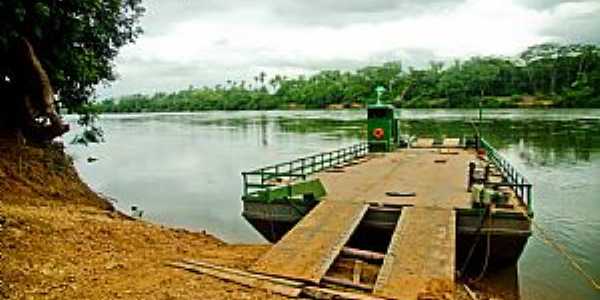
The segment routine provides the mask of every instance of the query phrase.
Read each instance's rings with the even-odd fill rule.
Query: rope
[[[469,121],[469,122],[472,127],[472,128],[475,132],[478,137],[482,136],[480,134],[480,132],[478,126],[477,127],[471,118]]]
[[[492,222],[491,209],[489,209],[488,222],[488,230],[486,238],[486,253],[485,257],[484,264],[480,273],[472,282],[477,282],[481,280],[484,277],[488,267],[490,254],[491,250],[491,234]]]
[[[593,290],[600,291],[600,284],[577,262],[576,258],[567,251],[564,246],[563,246],[550,237],[547,231],[530,217],[525,211],[520,211],[531,223],[535,228],[539,235],[535,235],[539,238],[547,245],[554,249],[561,256],[568,261],[571,266],[576,272],[580,276],[592,286]],[[490,251],[490,244],[491,232],[488,231],[486,245],[486,254],[483,268],[478,277],[471,282],[476,282],[482,279],[488,266]],[[477,244],[478,240],[477,240],[472,247],[460,273],[463,273],[471,257],[475,245]],[[488,222],[491,222],[491,217],[489,217]],[[482,226],[478,227],[479,232]]]
[[[276,241],[276,236],[274,228],[274,222],[272,218],[270,221],[270,222],[271,239]]]
[[[488,217],[489,211],[489,207],[485,207],[487,208],[481,216],[480,224],[474,234],[475,235],[476,235],[475,241],[474,241],[462,266],[458,273],[458,276],[461,277],[465,275],[465,272],[469,264],[475,249],[481,238],[480,232],[484,225],[487,215]]]
[[[561,245],[553,239],[550,236],[545,229],[531,218],[529,216],[526,212],[522,211],[523,215],[533,224],[536,229],[540,234],[539,238],[546,244],[548,245],[558,252],[558,254],[568,261],[572,268],[585,280],[591,285],[594,290],[600,291],[600,284],[587,272],[583,268],[571,254]]]
[[[526,211],[522,210],[520,211],[531,223],[535,227],[536,231],[540,233],[538,236],[544,243],[554,249],[561,256],[568,261],[571,266],[576,272],[580,276],[591,285],[594,290],[600,291],[600,284],[589,274],[565,248],[553,239],[549,235],[544,228],[532,219]],[[488,239],[485,264],[481,274],[479,275],[482,277],[486,267],[489,254],[490,240],[489,242],[490,236],[488,232]],[[471,119],[471,125],[473,126],[477,133],[479,133],[473,123]],[[475,281],[482,279],[478,277]],[[469,254],[469,260],[471,255]]]

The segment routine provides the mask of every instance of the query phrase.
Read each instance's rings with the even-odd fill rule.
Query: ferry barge
[[[515,265],[532,233],[531,222],[533,215],[532,185],[491,145],[481,136],[442,139],[420,138],[409,141],[401,135],[399,124],[400,120],[392,106],[378,103],[367,107],[367,123],[368,137],[366,142],[327,152],[320,153],[242,173],[243,181],[243,217],[270,242],[276,243],[272,250],[255,267],[254,271],[319,283],[326,279],[342,256],[381,257],[377,273],[371,281],[370,291],[377,295],[395,297],[409,292],[398,287],[400,282],[406,285],[417,276],[422,284],[436,278],[451,285],[457,275],[474,274]],[[432,284],[425,284],[424,289],[429,289]]]

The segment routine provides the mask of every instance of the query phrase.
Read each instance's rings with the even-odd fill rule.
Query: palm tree
[[[261,83],[264,89],[264,85],[265,79],[267,75],[264,71],[261,71],[259,74],[259,80]]]

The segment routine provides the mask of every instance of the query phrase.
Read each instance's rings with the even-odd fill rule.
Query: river
[[[230,243],[261,243],[265,240],[240,216],[242,183],[240,172],[258,167],[356,143],[365,137],[365,111],[319,111],[217,112],[153,114],[103,115],[99,122],[105,133],[105,143],[86,146],[68,145],[67,149],[74,157],[76,166],[84,180],[97,191],[115,199],[115,206],[128,213],[133,204],[144,210],[144,218],[161,224],[208,231]],[[484,110],[482,134],[534,184],[534,199],[535,219],[553,238],[570,252],[592,276],[600,279],[600,110]],[[576,274],[566,261],[534,234],[519,261],[519,283],[523,299],[598,299],[600,294]],[[411,135],[456,137],[473,134],[468,120],[477,118],[477,110],[401,110],[402,131]],[[75,127],[64,139],[68,142],[77,131]],[[99,158],[90,164],[87,157]],[[69,115],[72,124],[75,118]]]

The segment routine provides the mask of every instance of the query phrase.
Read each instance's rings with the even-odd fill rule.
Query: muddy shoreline
[[[269,245],[230,245],[207,233],[171,228],[131,218],[115,210],[111,203],[94,192],[81,180],[61,145],[39,146],[18,145],[14,136],[3,134],[0,142],[0,298],[11,299],[45,298],[74,299],[185,299],[193,298],[228,299],[253,299],[282,298],[259,290],[254,290],[206,276],[198,276],[165,266],[167,261],[189,258],[201,259],[236,268],[246,268],[268,249]]]

